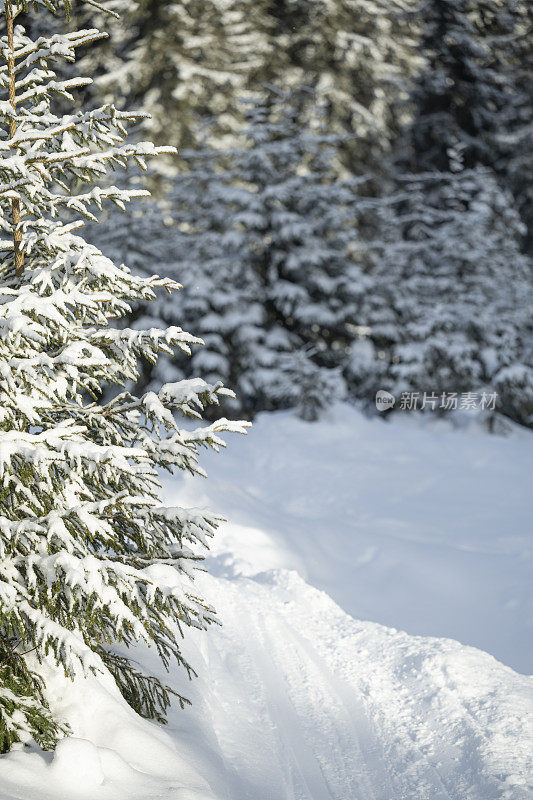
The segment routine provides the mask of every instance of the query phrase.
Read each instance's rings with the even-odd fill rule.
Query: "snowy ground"
[[[296,569],[310,584],[327,592],[350,615],[402,629],[409,633],[449,637],[485,650],[520,672],[533,673],[533,503],[532,499],[533,435],[520,427],[509,437],[492,436],[472,425],[465,430],[454,430],[446,420],[421,422],[408,413],[385,423],[381,417],[370,420],[350,407],[341,407],[321,425],[300,422],[289,414],[261,414],[249,436],[232,440],[223,455],[210,454],[203,463],[209,473],[208,481],[187,480],[179,495],[185,504],[214,507],[231,521],[214,543],[212,570],[226,577],[241,573],[250,576],[259,571],[279,567]],[[177,491],[169,485],[169,496]]]
[[[0,760],[1,800],[355,800],[524,800],[533,798],[533,732],[527,728],[527,712],[533,710],[533,681],[467,644],[481,647],[522,672],[531,669],[531,608],[527,606],[531,564],[527,536],[531,523],[532,436],[525,431],[506,439],[471,430],[454,431],[444,424],[421,425],[411,419],[371,422],[351,409],[339,409],[328,422],[309,426],[286,414],[263,415],[248,438],[231,442],[226,454],[205,460],[210,481],[168,483],[165,490],[172,501],[209,505],[230,517],[210,556],[210,574],[199,578],[200,590],[217,608],[224,627],[187,636],[186,650],[201,676],[191,685],[175,674],[170,677],[193,701],[192,709],[172,711],[167,729],[138,719],[120,699],[113,684],[92,679],[75,683],[46,676],[51,703],[71,724],[75,735],[61,744],[55,754],[15,752]],[[139,651],[139,658],[154,671],[159,668],[150,652]],[[405,629],[408,634],[381,626],[379,622]]]

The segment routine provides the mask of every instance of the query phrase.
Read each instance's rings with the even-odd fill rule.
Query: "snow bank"
[[[70,724],[74,736],[61,741],[54,753],[45,753],[35,747],[32,752],[14,751],[0,759],[0,799],[5,800],[151,800],[162,796],[161,792],[173,800],[215,800],[206,782],[190,767],[176,743],[164,728],[141,719],[127,705],[110,677],[80,679],[73,682],[48,670],[44,674],[49,701],[55,713]]]

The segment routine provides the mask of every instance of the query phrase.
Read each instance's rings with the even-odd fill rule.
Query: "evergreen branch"
[[[172,697],[176,697],[182,710],[187,705],[191,705],[190,701],[168,686],[164,685],[159,679],[144,672],[141,667],[127,657],[100,648],[99,653],[104,663],[113,676],[123,696],[131,707],[141,716],[148,719],[153,719],[162,724],[166,724],[166,714]]]

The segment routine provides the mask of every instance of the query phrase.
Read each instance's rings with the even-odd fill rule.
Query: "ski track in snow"
[[[205,643],[200,673],[210,679],[198,687],[198,720],[217,733],[216,758],[228,771],[214,785],[227,800],[433,800],[519,800],[532,797],[532,786],[525,783],[532,770],[533,741],[524,721],[525,704],[533,707],[533,679],[518,675],[486,654],[453,641],[414,637],[371,623],[358,622],[349,617],[326,595],[306,585],[296,573],[279,569],[250,579],[204,579],[204,592],[216,603],[225,627]]]
[[[1,800],[292,800],[530,800],[533,796],[533,737],[526,713],[533,708],[533,678],[519,675],[489,655],[451,640],[417,637],[349,617],[326,594],[307,585],[294,571],[272,570],[250,578],[200,577],[200,589],[217,607],[225,625],[207,636],[193,631],[183,648],[201,676],[190,685],[180,673],[171,675],[172,682],[191,697],[194,705],[182,712],[173,709],[166,728],[138,719],[119,697],[113,683],[92,679],[74,683],[47,675],[47,683],[53,708],[70,720],[75,736],[63,742],[55,754],[15,752],[1,760],[0,795]],[[140,647],[136,655],[150,670],[160,670],[154,655]]]
[[[275,415],[259,424],[258,463],[248,464],[237,459],[214,480],[215,494],[224,492],[239,470],[249,473],[248,491],[228,493],[229,505],[247,507],[240,522],[226,526],[209,560],[211,573],[197,577],[199,593],[216,607],[223,627],[187,632],[183,651],[200,676],[190,684],[179,670],[166,676],[152,651],[139,647],[134,654],[144,666],[190,698],[194,704],[182,711],[172,707],[166,728],[141,719],[124,703],[110,677],[68,680],[48,670],[43,674],[52,709],[71,724],[73,735],[60,743],[55,753],[15,751],[0,759],[0,800],[533,800],[533,678],[518,674],[487,653],[449,639],[414,636],[377,623],[357,621],[328,595],[351,599],[368,587],[364,573],[382,557],[385,539],[346,542],[346,548],[336,549],[343,536],[353,536],[354,528],[338,526],[353,502],[340,462],[325,463],[325,426],[305,426],[280,414],[281,436],[313,434],[318,464],[308,463],[309,486],[299,484],[303,464],[293,463],[293,471],[274,476],[273,462],[280,443],[274,432]],[[502,553],[524,554],[523,523],[524,507],[519,480],[524,460],[521,440],[501,440],[450,432],[433,441],[440,452],[457,447],[462,456],[470,449],[470,464],[480,463],[493,489],[503,473],[485,468],[499,448],[504,460],[516,452],[517,472],[510,471],[515,518],[510,515],[508,544],[495,528],[485,539],[468,525],[459,533],[451,531],[443,577],[434,563],[423,587],[435,580],[438,598],[454,562],[461,573],[463,552],[495,550],[505,565]],[[391,447],[380,457],[374,426],[371,435],[355,416],[337,428],[336,448],[342,439],[349,449],[351,425],[363,451],[376,450],[367,466],[371,473],[396,468],[411,441],[423,456],[434,433],[390,427]],[[393,521],[391,540],[427,541],[429,532],[406,504],[404,517]],[[381,593],[393,604],[398,588],[393,568],[370,573],[375,598]],[[328,594],[304,581],[311,564],[320,573],[321,559],[334,573],[327,576]],[[436,498],[433,478],[425,484],[415,469],[416,494],[427,505]],[[314,530],[317,516],[325,521],[325,503],[336,510],[329,538]],[[169,486],[171,501],[193,498],[189,482]],[[418,582],[402,584],[412,591],[411,606],[425,602]],[[466,500],[453,485],[442,492],[466,507]],[[283,473],[294,453],[288,446],[277,462]],[[416,575],[438,551],[429,549],[415,566]],[[442,538],[448,533],[449,510],[442,506]],[[378,502],[374,518],[365,506],[370,528],[384,511]],[[484,510],[473,508],[472,520],[488,519]],[[407,494],[411,476],[406,476],[398,496]],[[291,506],[290,529],[280,527]],[[255,495],[257,501],[254,518],[247,504]],[[517,578],[514,588],[520,597],[524,587]],[[406,550],[393,553],[402,564]],[[272,452],[260,451],[270,439]],[[310,457],[300,440],[304,461]],[[369,501],[377,504],[378,492]]]

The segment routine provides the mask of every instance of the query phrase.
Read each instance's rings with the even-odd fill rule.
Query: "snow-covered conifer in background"
[[[361,193],[361,181],[351,177],[341,180],[336,177],[335,165],[343,139],[325,130],[323,110],[314,99],[314,112],[307,125],[302,126],[299,114],[300,94],[315,96],[305,88],[289,93],[272,88],[265,97],[249,103],[247,136],[248,146],[238,151],[235,161],[238,180],[253,187],[247,217],[242,226],[260,238],[260,247],[253,241],[250,255],[254,271],[263,287],[264,303],[272,330],[281,329],[292,343],[291,350],[309,346],[315,348],[314,360],[321,366],[335,368],[342,365],[351,339],[350,327],[356,323],[359,298],[364,289],[364,246],[359,235],[358,226],[366,205]]]
[[[328,130],[343,137],[341,149],[344,163],[356,174],[363,174],[371,170],[381,171],[384,155],[397,134],[402,117],[410,79],[420,66],[416,50],[419,27],[417,19],[418,0],[314,0],[308,3],[296,2],[271,3],[268,10],[275,23],[272,27],[272,57],[264,69],[264,80],[273,83],[286,91],[295,91],[303,84],[310,86],[325,100]]]
[[[525,425],[532,422],[531,390],[533,385],[531,306],[532,299],[531,264],[519,250],[523,227],[508,193],[501,189],[493,173],[485,168],[463,169],[460,147],[448,154],[453,171],[404,175],[397,192],[377,205],[382,224],[380,241],[376,245],[376,265],[372,272],[373,287],[361,305],[360,322],[366,336],[352,350],[350,371],[354,390],[371,402],[377,389],[387,389],[398,396],[402,392],[414,392],[431,394],[496,391],[502,396],[496,408]]]
[[[160,228],[166,254],[166,275],[176,279],[188,273],[187,287],[177,298],[162,299],[145,310],[150,320],[174,324],[177,320],[199,332],[207,348],[194,350],[192,360],[166,358],[153,370],[153,380],[199,373],[204,379],[229,381],[247,412],[293,405],[296,393],[280,388],[288,386],[281,365],[283,356],[304,349],[318,370],[342,368],[352,336],[350,331],[357,320],[357,307],[365,282],[361,244],[356,225],[366,201],[360,195],[360,182],[354,179],[338,180],[333,167],[342,139],[321,130],[319,109],[315,107],[314,124],[302,126],[298,111],[298,96],[272,89],[247,104],[247,124],[243,145],[223,152],[206,147],[181,154],[189,169],[174,180],[164,216],[174,219],[174,225]],[[110,251],[123,259],[125,246],[117,242],[112,219],[105,238],[111,238]]]
[[[264,65],[273,58],[266,34],[268,23],[265,14],[266,0],[203,0],[171,0],[155,3],[151,0],[110,0],[105,6],[119,14],[119,20],[109,22],[112,43],[104,42],[83,55],[81,67],[96,78],[91,93],[101,102],[116,98],[119,93],[128,107],[140,104],[151,116],[139,123],[142,134],[157,142],[169,142],[181,148],[194,146],[199,122],[207,117],[216,118],[216,135],[231,134],[242,122],[238,99],[252,80],[260,80]],[[76,23],[84,23],[88,12],[81,6],[73,12]]]
[[[479,164],[494,165],[496,155],[494,135],[505,127],[506,117],[505,109],[513,90],[510,73],[503,70],[503,63],[498,70],[493,63],[497,59],[504,61],[510,54],[497,47],[499,35],[507,34],[507,41],[513,36],[513,20],[506,21],[515,0],[423,0],[417,13],[424,23],[419,45],[422,64],[411,91],[413,118],[407,129],[404,166],[412,171],[447,170],[450,165],[450,155],[457,141],[461,142],[465,167],[471,167]]]
[[[418,0],[314,0],[308,3],[259,0],[170,0],[164,3],[147,0],[109,0],[109,7],[117,11],[126,22],[111,24],[115,48],[104,41],[85,56],[83,64],[88,73],[96,76],[93,92],[102,102],[120,92],[129,103],[139,103],[153,115],[141,128],[152,140],[169,142],[179,147],[195,147],[198,142],[198,125],[208,117],[217,119],[212,129],[212,146],[228,145],[243,124],[242,98],[259,91],[264,83],[272,83],[290,92],[307,82],[326,98],[329,128],[340,135],[358,130],[358,138],[346,138],[343,144],[353,168],[360,174],[379,161],[397,130],[399,101],[406,96],[406,81],[418,64],[412,22],[404,15]]]
[[[424,0],[416,13],[416,20],[423,19],[419,49],[422,62],[411,91],[412,120],[407,126],[402,147],[395,153],[404,170],[425,171],[450,169],[449,155],[458,140],[462,145],[464,165],[468,168],[484,165],[495,171],[500,182],[512,191],[518,210],[529,229],[529,246],[533,238],[530,195],[531,175],[531,147],[533,123],[532,45],[532,22],[530,4],[525,0]]]
[[[346,387],[340,368],[330,369],[318,366],[312,358],[315,353],[314,348],[308,346],[282,355],[279,362],[280,376],[277,382],[278,392],[278,401],[280,405],[287,405],[296,408],[299,417],[303,420],[309,422],[316,422],[334,403],[345,399]]]
[[[533,160],[531,156],[533,149],[533,14],[528,0],[516,0],[504,4],[499,14],[494,15],[498,23],[496,32],[492,35],[491,42],[492,69],[506,89],[497,125],[492,136],[492,142],[496,152],[495,167],[514,196],[516,206],[528,230],[524,242],[526,252],[533,254]]]
[[[152,301],[156,289],[178,289],[172,279],[134,277],[126,266],[117,266],[78,234],[84,218],[92,221],[105,200],[121,208],[140,191],[90,185],[132,158],[143,167],[145,157],[170,152],[147,143],[125,143],[126,124],[140,118],[111,105],[59,116],[53,99],[72,100],[71,91],[90,82],[85,78],[58,79],[54,66],[57,60],[73,61],[76,48],[101,38],[99,31],[90,29],[31,40],[20,23],[38,6],[59,11],[56,0],[6,1],[2,11],[6,34],[1,40],[0,224],[2,233],[0,328],[0,749],[8,749],[16,741],[52,746],[62,730],[61,720],[52,719],[39,675],[29,669],[24,656],[30,652],[71,674],[109,668],[129,703],[141,713],[161,719],[172,691],[139,670],[115,645],[143,640],[155,646],[166,665],[174,657],[191,671],[181,654],[178,637],[185,626],[206,627],[213,619],[213,610],[195,594],[191,582],[196,562],[218,523],[215,514],[160,506],[157,469],[184,469],[197,474],[199,446],[220,447],[219,432],[244,429],[244,425],[223,420],[195,430],[180,430],[175,413],[199,418],[204,404],[217,403],[223,387],[195,380],[171,384],[137,398],[119,388],[138,377],[138,359],[156,360],[159,352],[188,351],[195,338],[177,327],[144,331],[109,327],[109,322],[128,313],[132,303]],[[100,395],[105,385],[118,387],[113,399],[102,404]]]
[[[176,294],[159,296],[155,302],[137,306],[130,318],[131,327],[137,328],[176,324],[177,318],[187,328],[190,321],[206,346],[193,348],[191,359],[162,355],[156,364],[147,366],[146,374],[141,376],[141,383],[150,388],[166,381],[199,375],[209,382],[221,380],[237,390],[239,405],[249,408],[260,380],[257,347],[264,338],[267,321],[262,302],[261,288],[250,264],[250,250],[255,232],[250,233],[240,222],[246,220],[250,199],[250,188],[231,185],[233,171],[229,165],[222,169],[217,152],[206,147],[196,151],[182,151],[182,158],[189,168],[172,181],[168,195],[152,206],[148,215],[144,204],[132,202],[132,213],[128,215],[128,231],[123,236],[117,226],[117,214],[112,211],[100,226],[90,226],[90,237],[115,261],[126,263],[141,274],[150,275],[153,268],[153,251],[157,254],[158,271],[172,277],[187,275],[187,290]],[[237,401],[226,397],[225,407],[236,412]]]

